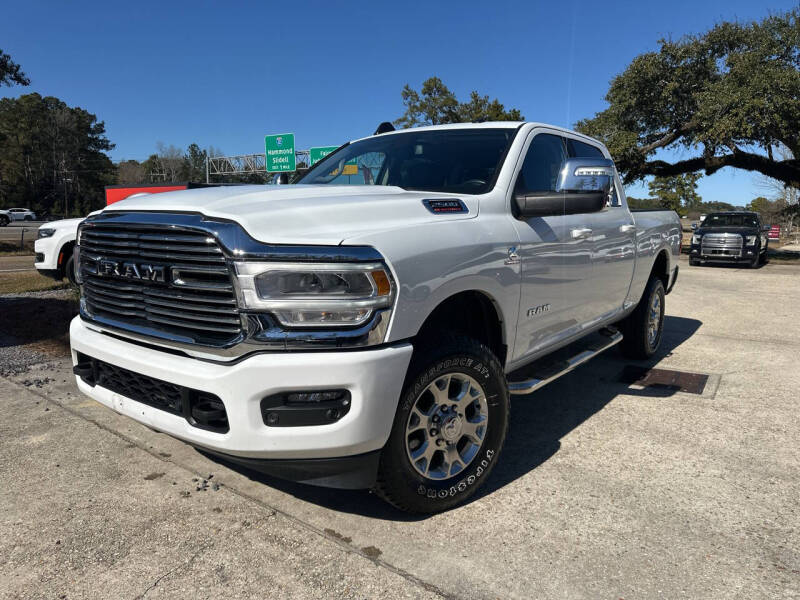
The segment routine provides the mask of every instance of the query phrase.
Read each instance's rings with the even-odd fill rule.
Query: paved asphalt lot
[[[2,598],[333,598],[800,598],[800,423],[798,412],[800,329],[796,299],[800,296],[800,267],[771,264],[756,271],[727,268],[689,268],[684,260],[676,290],[667,298],[667,332],[657,366],[712,375],[702,395],[659,389],[633,389],[617,380],[626,363],[615,350],[531,396],[512,401],[512,427],[501,461],[481,495],[467,506],[429,518],[407,517],[367,493],[323,490],[269,480],[221,465],[180,442],[147,429],[77,394],[66,357],[39,355],[35,338],[26,348],[0,336],[0,359],[19,363],[2,378],[0,397],[4,417],[0,422],[0,553]],[[59,299],[50,291],[35,299],[42,307]]]

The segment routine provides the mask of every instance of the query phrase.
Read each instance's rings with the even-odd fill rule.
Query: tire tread
[[[505,394],[505,400],[508,405],[509,395],[503,369],[498,359],[490,349],[480,342],[467,336],[449,333],[443,333],[432,338],[421,341],[421,351],[413,355],[400,398],[401,403],[409,388],[430,365],[436,361],[455,354],[471,354],[481,358],[493,372],[501,374],[502,388]],[[375,484],[373,490],[376,495],[399,510],[410,513],[425,514],[447,510],[470,498],[472,494],[465,495],[446,505],[423,508],[413,505],[393,492],[393,487],[387,476],[388,470],[384,463],[384,456],[382,455]],[[508,430],[510,420],[506,417],[501,434],[499,448],[503,447]],[[492,469],[487,469],[486,478]],[[496,459],[491,466],[496,464]],[[400,407],[398,402],[398,412]]]

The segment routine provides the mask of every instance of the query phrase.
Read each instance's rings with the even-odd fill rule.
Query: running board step
[[[508,386],[511,395],[524,395],[532,392],[555,380],[617,344],[623,339],[623,335],[617,330],[613,328],[604,328],[556,352],[552,355],[547,356],[515,371],[508,376]]]

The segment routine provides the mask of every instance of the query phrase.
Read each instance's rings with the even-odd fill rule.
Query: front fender
[[[513,348],[519,307],[520,273],[518,264],[507,264],[509,248],[516,245],[516,234],[508,219],[501,215],[488,215],[467,221],[434,223],[411,229],[401,229],[359,238],[347,242],[373,245],[387,260],[398,284],[398,296],[386,340],[392,342],[410,338],[416,335],[427,318],[443,301],[460,292],[477,291],[487,296],[494,304],[503,323],[504,343]]]

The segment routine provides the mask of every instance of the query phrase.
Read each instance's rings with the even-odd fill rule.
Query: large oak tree
[[[701,35],[689,36],[676,41],[660,40],[658,51],[645,53],[635,58],[624,72],[613,79],[606,97],[609,107],[592,118],[580,121],[576,128],[607,143],[626,182],[630,183],[649,175],[670,176],[700,171],[711,174],[726,166],[758,172],[792,186],[800,185],[800,12],[795,10],[751,23],[723,22]],[[656,155],[662,149],[682,149],[689,157],[670,162]],[[782,158],[776,150],[780,147],[788,148],[790,155]]]

